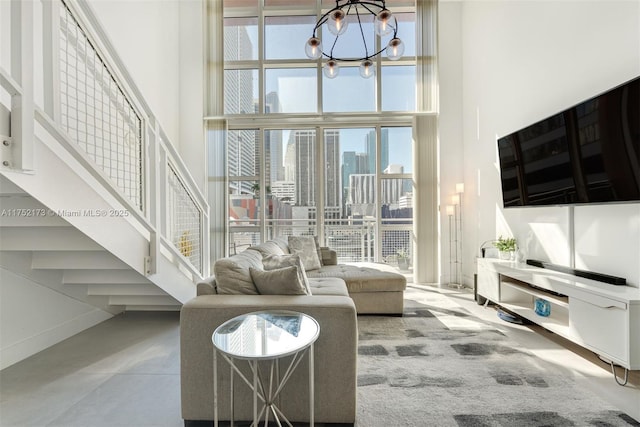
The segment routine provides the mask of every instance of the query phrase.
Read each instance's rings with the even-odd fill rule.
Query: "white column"
[[[437,283],[439,275],[439,249],[440,245],[438,203],[438,150],[437,125],[438,121],[436,115],[423,115],[415,118],[413,126],[414,150],[414,246],[415,259],[414,270],[414,283]]]

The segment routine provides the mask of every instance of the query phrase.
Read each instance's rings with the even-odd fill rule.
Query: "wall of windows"
[[[383,261],[396,264],[399,252],[411,252],[411,231],[413,220],[412,142],[411,127],[387,126],[366,127],[330,127],[271,129],[233,129],[228,131],[227,165],[229,217],[228,221],[230,252],[236,252],[272,237],[292,235],[318,235],[325,244],[337,250],[340,259],[348,261]]]
[[[412,120],[416,110],[416,17],[414,1],[387,0],[387,5],[398,18],[400,35],[406,46],[404,56],[399,61],[389,61],[384,54],[375,58],[375,76],[366,80],[359,75],[358,62],[342,62],[339,77],[329,80],[322,72],[323,60],[309,60],[304,54],[304,44],[311,35],[317,18],[335,5],[335,1],[321,0],[290,1],[278,0],[225,0],[223,12],[224,87],[223,109],[228,128],[225,144],[227,185],[227,247],[230,254],[275,236],[296,235],[319,235],[323,243],[337,250],[342,261],[383,261],[395,265],[400,253],[413,251],[413,197],[414,193]],[[357,40],[341,39],[340,55],[353,57]],[[371,43],[385,44],[385,39]]]

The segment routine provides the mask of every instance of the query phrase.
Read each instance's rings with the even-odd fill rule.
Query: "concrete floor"
[[[112,426],[163,426],[178,427],[183,425],[180,413],[179,339],[179,312],[129,312],[108,320],[0,372],[0,426],[32,427],[41,426],[89,427]],[[493,322],[512,338],[542,358],[567,367],[567,372],[603,398],[633,417],[640,421],[640,372],[634,371],[627,388],[616,385],[607,367],[597,360],[592,354],[545,331],[506,323],[497,318],[494,308],[476,305],[470,290],[436,289],[484,320]]]

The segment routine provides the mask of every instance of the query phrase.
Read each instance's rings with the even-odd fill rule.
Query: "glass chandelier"
[[[386,8],[385,0],[371,0],[367,1],[353,0],[336,0],[336,6],[323,15],[317,22],[314,28],[312,37],[308,39],[305,45],[305,52],[308,57],[315,60],[324,57],[328,58],[323,67],[325,76],[329,78],[335,78],[339,72],[339,61],[360,61],[360,75],[364,78],[368,78],[374,75],[375,65],[371,59],[385,51],[389,60],[396,60],[401,58],[404,52],[404,44],[401,39],[397,37],[398,25],[396,17]],[[334,50],[340,39],[348,30],[360,33],[362,40],[362,56],[358,58],[339,58],[334,56]],[[373,20],[373,28],[376,35],[381,37],[393,34],[387,45],[376,51],[376,47],[368,46],[363,25]],[[323,50],[322,42],[317,32],[325,23],[328,30],[335,38],[328,53]]]

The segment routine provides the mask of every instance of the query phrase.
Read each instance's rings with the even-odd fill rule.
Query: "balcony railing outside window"
[[[339,262],[376,262],[378,250],[381,254],[380,261],[389,265],[398,266],[403,254],[412,259],[412,223],[406,219],[401,223],[386,223],[381,225],[381,242],[376,241],[378,222],[370,219],[361,220],[336,220],[326,221],[324,228],[324,242],[321,246],[326,246],[336,251]],[[288,220],[268,220],[265,225],[266,233],[265,241],[277,237],[286,239],[290,235],[302,236],[306,235],[311,236],[316,235],[316,221],[286,219]],[[238,253],[252,246],[260,244],[261,236],[259,229],[259,221],[243,221],[241,222],[230,222],[230,254]]]

